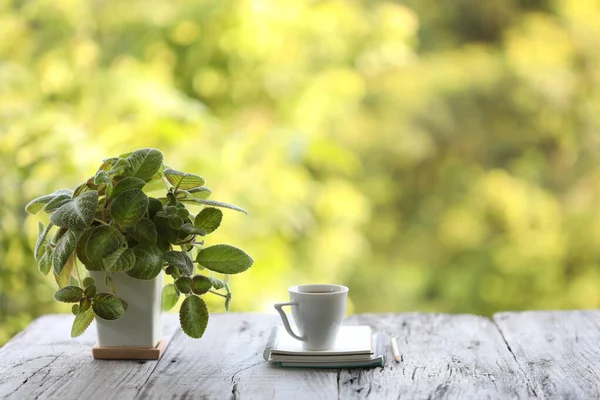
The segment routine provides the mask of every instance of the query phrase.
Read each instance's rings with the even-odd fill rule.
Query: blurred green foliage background
[[[34,197],[81,182],[94,173],[101,159],[141,147],[160,147],[169,166],[204,176],[216,199],[237,204],[251,211],[249,216],[227,211],[222,228],[211,237],[212,243],[225,242],[244,248],[257,260],[250,272],[232,278],[233,310],[271,311],[271,303],[287,298],[286,286],[303,282],[336,282],[350,286],[350,312],[415,311],[464,312],[488,315],[499,310],[600,307],[600,4],[595,0],[460,0],[448,2],[429,0],[384,1],[362,0],[128,0],[0,0],[0,346],[40,314],[65,310],[52,299],[55,283],[38,273],[32,256],[37,218],[25,216],[24,205]],[[214,300],[212,311],[223,310],[220,299]]]

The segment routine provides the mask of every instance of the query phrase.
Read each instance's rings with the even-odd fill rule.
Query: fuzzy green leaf
[[[100,185],[104,184],[106,185],[111,184],[112,186],[112,180],[109,175],[105,170],[101,170],[96,173],[96,174],[93,181],[95,185]]]
[[[124,192],[130,189],[142,189],[146,182],[141,179],[133,177],[126,177],[118,182],[114,187],[112,193],[112,197],[115,197]]]
[[[95,295],[93,299],[92,306],[94,313],[101,318],[105,320],[115,320],[119,318],[124,314],[125,310],[123,304],[120,299],[113,295],[109,293],[100,293]]]
[[[136,258],[135,254],[133,250],[129,248],[125,248],[121,247],[111,254],[101,259],[102,269],[113,272],[125,272],[131,270],[135,265]]]
[[[87,244],[87,241],[92,231],[92,229],[87,229],[80,238],[78,242],[76,250],[76,254],[80,261],[87,267],[87,266],[90,262],[87,258],[85,249]]]
[[[71,196],[64,194],[60,194],[62,195],[58,195],[48,202],[43,209],[44,209],[45,212],[49,213],[59,208],[63,205],[71,201]]]
[[[174,284],[168,284],[163,288],[162,295],[162,310],[166,312],[172,309],[175,305],[179,299],[180,293],[177,289]]]
[[[95,280],[91,277],[86,277],[83,281],[83,285],[84,287],[88,287],[95,284]]]
[[[161,271],[163,263],[162,252],[156,245],[140,244],[133,249],[135,256],[135,263],[133,268],[125,272],[130,276],[137,279],[149,280],[155,278]]]
[[[58,301],[68,303],[72,303],[79,302],[83,295],[84,291],[80,287],[76,286],[67,286],[60,289],[54,294],[54,298]]]
[[[83,297],[79,303],[80,312],[88,310],[91,307],[92,303],[91,299],[87,298],[88,297]]]
[[[175,285],[180,292],[183,293],[187,294],[191,292],[192,290],[192,285],[193,281],[190,277],[184,276],[186,277],[181,277],[175,280]]]
[[[156,244],[157,238],[157,233],[156,228],[153,222],[147,218],[144,217],[135,225],[131,227],[127,228],[127,234],[132,238],[139,243],[152,244]]]
[[[72,328],[71,333],[71,337],[74,338],[79,336],[84,333],[89,326],[93,320],[95,316],[93,309],[90,308],[82,312],[81,309],[76,316]]]
[[[169,264],[169,266],[172,266],[180,270],[181,273],[185,275],[192,275],[194,267],[193,262],[187,254],[183,252],[177,251],[168,251],[163,254],[163,260]]]
[[[72,314],[76,316],[79,312],[79,304],[74,304],[71,309]]]
[[[92,262],[96,261],[113,253],[125,243],[125,237],[114,227],[105,225],[101,225],[94,228],[88,238],[85,248],[87,259]]]
[[[51,248],[47,248],[46,250],[40,258],[38,262],[38,267],[39,271],[45,275],[47,275],[51,269],[52,267],[52,250]]]
[[[159,237],[173,244],[179,242],[179,232],[171,227],[168,221],[168,218],[164,212],[160,212],[155,215],[153,221],[155,226]]]
[[[194,188],[205,185],[204,179],[198,175],[185,173],[171,169],[165,169],[164,174],[168,181],[174,186],[179,189],[185,190]]]
[[[227,283],[219,279],[212,277],[208,278],[211,280],[213,287],[217,290],[219,290],[225,288],[227,292],[229,292],[229,288]]]
[[[216,230],[220,226],[223,216],[222,211],[216,208],[209,207],[202,210],[196,217],[194,221],[195,227],[202,229],[208,234]]]
[[[252,266],[253,262],[252,258],[242,250],[233,246],[224,244],[220,244],[208,247],[201,250],[198,254],[196,260],[201,266],[213,271],[226,274],[235,274],[243,272]]]
[[[85,192],[73,200],[63,205],[51,214],[50,222],[60,227],[71,229],[85,229],[92,223],[98,203],[98,192],[94,190],[94,191]]]
[[[25,208],[26,212],[32,214],[36,214],[48,203],[56,197],[60,195],[64,195],[71,196],[73,193],[73,191],[68,189],[62,189],[50,194],[42,196],[31,201],[27,204]]]
[[[193,338],[200,338],[204,333],[208,323],[209,315],[207,307],[204,301],[199,297],[195,295],[191,295],[184,300],[180,309],[179,318],[180,316],[180,324],[184,333]]]
[[[148,210],[150,219],[153,220],[157,213],[163,210],[163,205],[161,201],[155,198],[151,197],[149,197],[149,201]]]
[[[129,162],[129,166],[125,170],[126,175],[136,177],[146,181],[150,180],[159,170],[161,168],[163,160],[163,155],[159,150],[150,148],[146,148],[137,150],[135,150],[125,159]]]
[[[195,275],[192,279],[192,283],[191,288],[194,294],[201,295],[207,293],[211,289],[212,285],[212,281],[208,277],[201,275]]]
[[[85,182],[76,187],[77,188],[73,191],[72,198],[74,199],[78,197],[82,194],[89,191],[90,189],[87,184],[87,182]]]
[[[86,287],[84,291],[84,295],[88,298],[93,298],[96,294],[96,290],[97,290],[95,285],[91,285],[87,287]]]
[[[54,250],[52,258],[52,262],[53,268],[55,273],[60,276],[63,269],[69,258],[75,250],[79,239],[84,232],[80,230],[71,229],[58,240],[57,245]]]
[[[185,223],[181,228],[181,232],[185,234],[186,235],[198,235],[203,236],[207,233],[204,229],[195,227],[195,226],[190,223]]]
[[[51,222],[38,236],[34,250],[34,257],[36,261],[39,261],[42,254],[43,247],[42,246],[46,241],[47,236],[53,225]]]
[[[168,218],[169,224],[172,228],[176,230],[180,230],[184,223],[184,220],[179,215],[175,214],[176,215],[170,215]]]
[[[202,199],[208,199],[213,192],[207,187],[203,186],[187,190],[178,190],[177,199],[181,201],[187,200]]]
[[[230,307],[232,298],[232,294],[231,293],[227,293],[224,305],[226,311],[230,311]]]
[[[204,205],[215,207],[231,209],[246,214],[248,214],[246,210],[237,206],[230,204],[212,200],[201,199],[195,198],[188,198],[184,199],[180,199],[180,201],[187,202],[191,202]]]
[[[143,217],[147,209],[149,200],[148,198],[141,189],[134,188],[123,192],[116,197],[111,204],[110,209],[110,213],[115,222],[124,227],[131,227],[138,223]]]

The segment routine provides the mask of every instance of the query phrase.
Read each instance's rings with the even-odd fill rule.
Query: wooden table
[[[498,313],[492,319],[471,315],[425,314],[367,314],[348,317],[347,324],[368,324],[384,334],[397,336],[402,356],[400,363],[389,357],[384,367],[369,369],[335,370],[283,369],[270,366],[261,357],[271,327],[279,323],[276,315],[236,313],[212,315],[205,336],[200,340],[189,339],[178,329],[177,315],[165,315],[165,332],[170,341],[161,361],[96,361],[91,358],[91,347],[95,341],[95,330],[92,326],[83,336],[75,340],[69,338],[72,315],[51,315],[40,318],[0,349],[0,398],[25,399],[49,398],[64,399],[128,399],[132,398],[167,399],[352,399],[365,398],[380,399],[495,398],[548,398],[591,399],[600,397],[600,311],[573,311],[567,312]]]

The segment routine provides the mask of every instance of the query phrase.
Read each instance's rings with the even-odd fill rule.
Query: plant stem
[[[79,270],[77,260],[77,258],[74,254],[73,257],[73,261],[75,266],[76,272],[80,286],[84,285],[83,284],[83,282],[81,278]]]
[[[209,290],[210,293],[217,295],[224,298],[227,298],[227,296],[212,290]]]
[[[104,221],[100,219],[94,219],[94,221],[98,222],[104,225],[110,226],[109,224]]]

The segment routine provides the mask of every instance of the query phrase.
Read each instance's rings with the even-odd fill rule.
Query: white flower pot
[[[162,271],[154,280],[141,280],[132,278],[124,273],[110,273],[115,287],[115,295],[125,301],[128,306],[123,316],[117,320],[109,321],[96,316],[96,324],[98,336],[98,346],[105,347],[122,346],[127,347],[155,347],[163,336],[161,318]],[[105,272],[90,271],[90,275],[96,280],[97,293],[110,291],[105,285]]]

